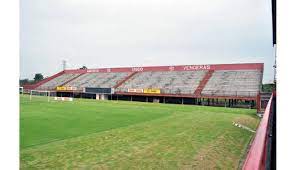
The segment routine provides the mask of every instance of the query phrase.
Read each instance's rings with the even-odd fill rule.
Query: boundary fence
[[[262,119],[257,130],[255,137],[253,140],[245,161],[243,167],[244,170],[256,170],[271,169],[275,169],[275,137],[276,139],[275,132],[275,120],[276,113],[275,94],[272,94],[270,98],[266,108]]]

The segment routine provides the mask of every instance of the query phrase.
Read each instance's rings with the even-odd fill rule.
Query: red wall
[[[269,123],[271,108],[272,101],[274,94],[273,94],[270,99],[267,106],[258,128],[257,128],[255,137],[253,141],[252,142],[250,149],[248,153],[242,169],[245,170],[261,170],[265,169],[266,163],[267,149],[266,151],[267,145],[268,131]]]
[[[81,69],[75,70],[65,70],[65,73],[76,73],[97,72],[132,72],[157,71],[183,71],[204,70],[253,70],[255,69],[263,71],[264,64],[262,63],[245,63],[243,64],[223,64],[203,65],[188,65],[168,66],[157,66],[137,67],[131,67],[111,68],[101,68],[95,69],[79,70]]]
[[[42,81],[37,83],[38,84],[24,86],[25,89],[34,89],[44,83],[48,81],[65,73],[81,73],[102,72],[135,72],[156,71],[184,71],[205,70],[261,70],[263,73],[264,64],[262,63],[245,63],[241,64],[216,64],[208,65],[210,64],[202,65],[187,65],[167,66],[157,66],[137,67],[131,67],[111,68],[107,68],[89,69],[85,70],[81,69],[75,69],[62,71]]]

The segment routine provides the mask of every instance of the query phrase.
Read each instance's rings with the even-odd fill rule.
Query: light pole
[[[62,64],[63,70],[66,70],[66,63],[67,65],[66,60],[62,60]]]

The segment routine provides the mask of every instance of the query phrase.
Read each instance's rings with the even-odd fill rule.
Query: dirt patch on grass
[[[227,134],[226,134],[219,136],[217,139],[200,149],[195,157],[193,161],[187,164],[186,163],[180,168],[183,169],[233,169],[237,169],[239,164],[240,155],[240,151],[233,149],[234,148],[239,148],[241,147],[236,145],[240,145],[240,142],[234,141],[234,138],[233,140],[229,140],[229,136],[227,137],[226,138]]]
[[[248,127],[254,130],[256,130],[257,127],[259,122],[259,119],[253,118],[255,117],[245,116],[242,116],[234,118],[233,122],[234,121],[236,123],[238,123]]]

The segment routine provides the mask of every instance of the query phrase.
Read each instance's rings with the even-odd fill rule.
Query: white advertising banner
[[[135,93],[143,93],[144,91],[144,89],[128,89],[128,92]]]

